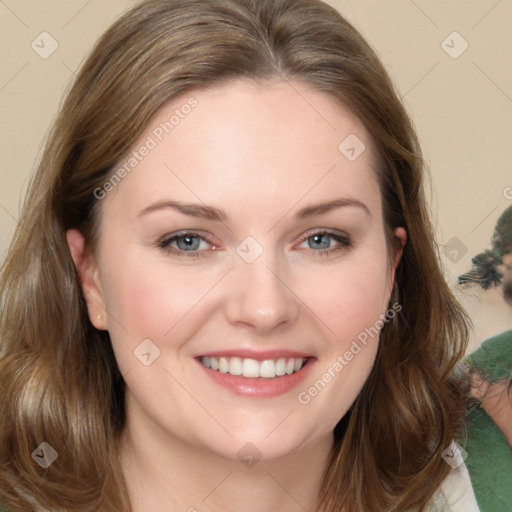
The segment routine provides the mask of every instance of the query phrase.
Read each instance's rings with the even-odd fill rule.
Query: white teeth
[[[242,371],[242,375],[245,377],[254,378],[259,377],[260,366],[258,362],[258,361],[251,359],[245,359],[243,360]]]
[[[229,364],[227,359],[223,357],[222,356],[219,360],[218,365],[218,371],[221,373],[227,373],[229,370]]]
[[[279,376],[290,375],[300,370],[303,366],[306,360],[305,358],[280,358],[276,360],[271,359],[260,361],[248,358],[244,359],[237,357],[210,357],[204,356],[201,363],[206,367],[221,373],[229,373],[236,376],[243,376],[249,378],[255,378],[259,377],[266,378],[272,378]]]
[[[229,370],[228,370],[231,375],[236,375],[234,376],[242,375],[242,361],[239,357],[234,357],[230,359],[229,366]]]
[[[275,368],[275,372],[277,376],[281,376],[285,375],[286,371],[286,362],[284,358],[281,358],[277,360]]]
[[[262,377],[267,378],[271,378],[275,377],[275,364],[273,360],[265,360],[260,363],[259,371],[259,375]]]

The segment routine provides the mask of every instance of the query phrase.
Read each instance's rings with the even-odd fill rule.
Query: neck
[[[230,460],[201,447],[195,446],[173,436],[147,418],[132,415],[127,409],[127,427],[123,435],[120,455],[133,512],[222,512],[254,512],[264,510],[279,510],[283,512],[315,512],[315,504],[320,488],[322,474],[328,459],[333,442],[332,437],[322,439],[314,445],[308,445],[280,458],[268,460],[262,459],[250,468],[238,460]]]

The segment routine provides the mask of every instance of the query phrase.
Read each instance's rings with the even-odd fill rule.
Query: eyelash
[[[160,240],[157,245],[168,253],[169,253],[181,258],[196,258],[205,256],[204,251],[195,250],[193,251],[187,251],[179,250],[169,247],[171,243],[177,240],[185,238],[198,238],[206,242],[211,245],[214,245],[206,238],[195,232],[183,232]],[[315,236],[328,236],[340,245],[333,248],[318,250],[310,249],[317,257],[329,257],[333,253],[343,250],[349,249],[352,245],[351,239],[346,235],[342,235],[329,231],[323,230],[325,231],[317,231],[306,234],[299,243],[302,243]]]

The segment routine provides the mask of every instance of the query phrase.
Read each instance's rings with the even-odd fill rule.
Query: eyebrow
[[[155,203],[139,211],[137,215],[140,217],[156,211],[168,209],[174,209],[185,215],[201,218],[214,221],[223,222],[228,220],[227,214],[222,210],[214,207],[196,203],[187,203],[176,201],[167,200]],[[356,207],[362,209],[367,215],[371,217],[370,209],[363,203],[356,199],[348,197],[334,199],[330,201],[302,208],[295,214],[294,218],[299,220],[326,213],[337,208],[348,207]]]

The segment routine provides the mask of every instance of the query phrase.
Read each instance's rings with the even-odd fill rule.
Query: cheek
[[[385,257],[380,258],[362,258],[345,265],[341,265],[337,268],[324,269],[308,278],[308,286],[304,287],[301,296],[308,307],[323,320],[330,329],[338,342],[342,343],[354,338],[365,329],[374,325],[381,315],[386,312],[388,300],[388,276]]]
[[[170,264],[165,261],[148,264],[147,259],[136,251],[116,251],[116,255],[106,260],[102,274],[107,310],[112,319],[109,323],[109,330],[115,351],[123,359],[125,353],[128,358],[143,339],[149,338],[163,348],[173,340],[184,340],[193,338],[194,333],[220,305],[220,301],[229,301],[230,287],[219,281],[225,269],[216,271],[207,265],[181,264]],[[302,318],[297,319],[299,323],[313,321],[324,333],[323,338],[331,342],[320,350],[337,351],[343,350],[365,329],[374,325],[380,314],[385,312],[387,283],[385,250],[373,245],[337,264],[318,263],[293,268],[286,280],[295,294],[291,299],[302,303]],[[289,295],[289,291],[284,286],[282,293]]]
[[[325,432],[330,431],[343,416],[357,398],[373,367],[378,348],[380,331],[384,324],[387,305],[388,277],[385,257],[360,260],[330,273],[330,279],[319,280],[329,285],[322,289],[318,284],[311,288],[308,300],[310,308],[323,320],[322,325],[324,343],[319,353],[318,367],[314,374],[299,391],[297,398],[300,404],[308,407],[309,412],[322,417]]]
[[[195,330],[200,324],[200,320],[197,316],[201,313],[200,301],[214,285],[212,273],[199,273],[191,268],[186,270],[166,265],[149,265],[136,258],[125,257],[120,263],[105,269],[104,290],[109,319],[108,328],[116,358],[123,373],[140,366],[134,357],[134,352],[143,341],[149,339],[160,349],[163,356],[162,361],[179,348],[180,344],[194,335]]]
[[[117,315],[121,321],[138,333],[157,333],[161,336],[171,329],[176,322],[186,314],[198,302],[208,289],[208,277],[202,273],[164,266],[139,265],[135,262],[125,261],[122,266],[118,266],[110,272],[107,286],[109,290],[107,302],[113,315]]]

